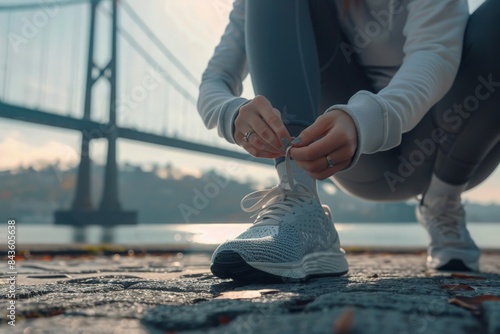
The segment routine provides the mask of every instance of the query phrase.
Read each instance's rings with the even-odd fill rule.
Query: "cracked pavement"
[[[488,251],[481,258],[481,272],[464,277],[455,277],[449,272],[429,272],[424,267],[425,254],[421,252],[373,251],[347,252],[351,271],[341,278],[316,278],[304,283],[262,284],[247,284],[216,278],[209,271],[210,256],[206,253],[138,254],[32,256],[19,261],[16,292],[16,327],[7,325],[8,283],[6,260],[0,266],[0,309],[4,310],[0,323],[0,333],[185,333],[196,334],[243,333],[391,333],[405,334],[416,333],[500,333],[500,301],[485,301],[473,310],[450,303],[450,299],[459,296],[500,295],[500,251]]]

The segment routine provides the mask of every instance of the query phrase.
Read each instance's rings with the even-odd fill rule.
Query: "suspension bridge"
[[[202,126],[196,108],[196,94],[200,75],[194,75],[169,48],[141,16],[138,1],[124,0],[45,0],[34,3],[28,0],[0,4],[0,34],[6,35],[4,48],[0,53],[0,69],[2,73],[0,85],[0,117],[25,122],[71,130],[81,133],[80,159],[74,199],[70,210],[55,212],[55,223],[82,226],[93,224],[108,226],[137,223],[137,213],[123,209],[119,199],[118,168],[116,159],[118,138],[238,159],[249,160],[248,155],[218,138],[213,131],[195,131]],[[102,199],[96,207],[91,200],[91,161],[90,157],[91,141],[105,139],[108,145]],[[267,160],[254,159],[255,162],[270,164]],[[134,68],[149,68],[145,73]]]

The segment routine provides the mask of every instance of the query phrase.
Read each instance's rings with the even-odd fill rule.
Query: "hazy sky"
[[[28,38],[27,43],[19,45],[19,51],[6,50],[8,31],[21,34],[26,21],[32,22],[37,11],[7,14],[0,11],[0,94],[6,101],[77,116],[81,115],[84,74],[86,56],[83,51],[87,43],[88,7],[80,4],[77,8],[56,10],[46,24],[41,24],[39,31]],[[226,24],[232,0],[123,0],[131,5],[168,48],[188,69],[195,77],[199,78]],[[76,165],[78,158],[79,134],[75,132],[0,119],[0,170],[31,165],[35,161],[59,161],[68,167]],[[204,129],[194,107],[182,101],[165,82],[163,83],[133,110],[120,119],[121,124],[155,132],[167,131],[170,135],[174,132],[180,137],[187,131],[195,140],[212,143],[223,143],[216,136],[215,131],[208,132]],[[209,168],[215,168],[222,172],[230,171],[232,161],[201,154],[119,140],[119,161],[146,165],[171,163],[195,175]],[[134,89],[153,70],[120,38],[120,74],[119,97]],[[189,92],[196,96],[197,86],[187,81],[171,63],[144,36],[126,14],[121,12],[121,25],[136,38],[152,57]],[[487,182],[465,196],[475,201],[500,203],[497,190],[500,185],[500,172],[498,168]],[[104,8],[99,15],[97,57],[101,63],[105,63],[109,40],[107,26],[108,22]],[[101,83],[95,90],[96,102],[93,111],[93,119],[105,120],[108,92],[105,84]],[[241,163],[244,168],[240,178],[255,177],[267,181],[275,175],[273,168]],[[104,162],[106,143],[101,140],[92,144],[92,158],[98,162]],[[167,113],[157,107],[165,105],[165,95],[169,96],[168,109],[183,111],[178,113]],[[250,82],[246,79],[244,96],[253,97]],[[0,4],[17,3],[30,1],[0,0]],[[483,0],[470,0],[472,10]],[[49,45],[51,50],[44,50],[43,45]],[[7,59],[11,69],[4,66]],[[172,125],[182,129],[176,132]]]

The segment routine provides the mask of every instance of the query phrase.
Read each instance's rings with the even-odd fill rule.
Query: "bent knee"
[[[361,199],[372,201],[402,201],[414,198],[425,191],[426,183],[416,184],[405,184],[406,180],[396,175],[389,175],[388,177],[375,183],[356,183],[347,181],[337,177],[334,177],[334,182],[340,189],[348,194]]]

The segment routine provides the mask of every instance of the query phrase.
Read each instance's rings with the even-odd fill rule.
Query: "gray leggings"
[[[500,12],[500,1],[488,0],[471,15],[466,29],[462,61],[455,83],[446,96],[432,108],[415,128],[402,135],[402,143],[393,149],[368,155],[362,155],[356,165],[348,171],[337,173],[333,178],[336,184],[345,191],[360,198],[383,201],[404,200],[425,192],[433,172],[440,178],[451,184],[462,184],[469,182],[468,189],[480,184],[494,171],[500,160],[500,61],[500,47],[497,42],[500,38],[500,28],[497,23]],[[292,136],[296,136],[330,106],[340,103],[346,103],[353,94],[360,90],[375,91],[360,65],[355,61],[348,62],[338,49],[339,44],[345,39],[338,25],[336,9],[332,1],[318,0],[252,0],[246,2],[246,50],[255,93],[266,96],[276,108],[280,110],[287,128]],[[454,121],[450,121],[450,113],[445,112],[456,104],[464,103],[471,96],[476,98],[467,103],[479,101],[477,107],[459,110],[454,115]],[[477,96],[477,88],[482,82],[477,80],[480,76],[486,80],[493,80],[494,84],[481,90],[481,96]],[[487,92],[489,98],[481,98]]]

